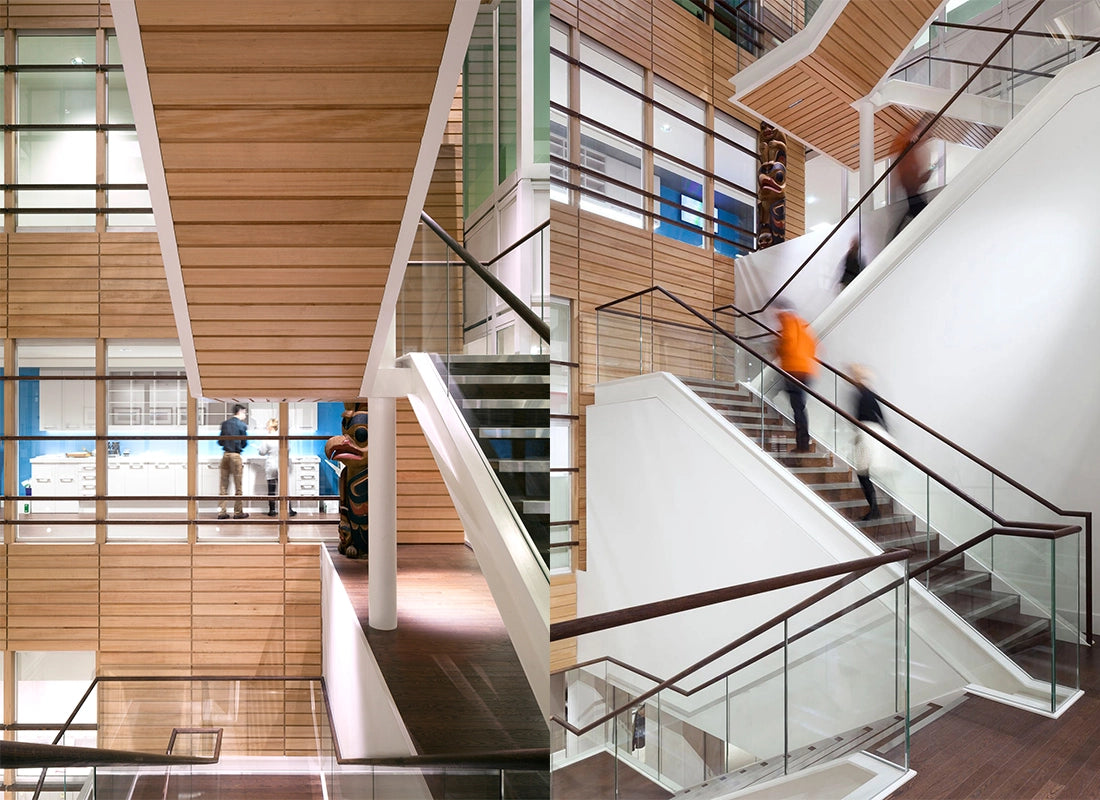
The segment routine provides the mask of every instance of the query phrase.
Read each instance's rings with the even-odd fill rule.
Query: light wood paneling
[[[858,169],[858,113],[850,105],[870,92],[940,5],[939,0],[909,0],[886,3],[875,0],[850,0],[812,54],[749,91],[739,92],[738,101],[817,150],[825,153],[852,169]],[[876,130],[876,159],[887,156],[889,143],[900,128]],[[888,125],[893,124],[897,117],[880,115],[879,120]]]
[[[574,618],[576,609],[576,575],[571,574],[556,574],[551,576],[550,595],[550,619],[552,623]],[[550,643],[550,667],[551,671],[565,668],[577,663],[577,639],[570,639]]]
[[[423,0],[412,15],[374,3],[325,0],[308,5],[249,2],[226,4],[204,0],[182,4],[137,0],[137,10],[203,392],[213,398],[340,400],[357,396],[430,103],[453,10],[453,0]],[[451,147],[433,199],[449,209],[444,225],[454,225],[458,153]],[[334,284],[301,266],[312,263],[331,266],[353,248],[360,252],[353,271]],[[320,347],[308,350],[294,343],[297,336],[320,340]],[[259,253],[282,251],[274,262],[291,268],[271,272],[272,261]],[[283,337],[280,348],[267,343],[273,337]]]
[[[99,635],[99,553],[96,545],[67,545],[61,554],[56,549],[33,545],[10,544],[7,548],[7,614],[8,648],[15,650],[97,650]]]
[[[462,543],[465,539],[464,530],[420,426],[408,401],[404,399],[397,402],[398,492],[397,505],[398,543],[431,543],[435,544]]]

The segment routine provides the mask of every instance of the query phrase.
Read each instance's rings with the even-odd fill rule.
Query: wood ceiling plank
[[[207,73],[175,73],[149,76],[150,89],[157,101],[158,110],[201,108],[205,110],[222,106],[250,108],[416,109],[428,105],[437,80],[435,72],[419,70],[358,73],[253,73],[247,74]]]
[[[144,30],[153,30],[159,27],[193,27],[197,29],[216,29],[230,27],[245,29],[249,27],[268,28],[284,27],[320,29],[330,27],[341,30],[351,27],[379,28],[383,27],[414,28],[418,25],[433,26],[440,20],[450,21],[454,7],[454,0],[417,0],[414,13],[405,3],[369,2],[362,0],[310,0],[306,2],[272,2],[268,0],[235,0],[231,4],[221,0],[189,0],[185,3],[167,2],[163,0],[136,0],[139,26]]]
[[[332,268],[331,276],[342,276],[350,270],[358,270],[365,264],[384,264],[388,266],[393,250],[392,246],[382,247],[346,246],[340,247],[330,244],[322,248],[304,247],[276,247],[258,246],[245,248],[234,246],[187,246],[178,248],[185,272],[195,269],[195,275],[201,277],[206,274],[202,270],[207,267],[263,266],[278,267],[319,267]],[[219,269],[220,278],[224,281],[225,274]]]
[[[296,73],[311,72],[422,70],[435,74],[448,33],[446,23],[430,28],[415,29],[311,31],[307,29],[290,31],[204,30],[143,31],[142,37],[147,69],[151,77],[164,73],[191,72],[232,72],[261,71]]]
[[[294,197],[363,197],[406,196],[412,177],[412,170],[347,170],[327,172],[304,171],[300,172],[268,171],[229,172],[222,170],[197,172],[167,172],[166,179],[170,196],[174,199],[214,197],[255,197],[259,198]]]
[[[301,336],[339,336],[347,331],[349,327],[360,327],[363,321],[359,319],[334,317],[329,320],[310,320],[286,319],[284,310],[283,319],[258,322],[245,322],[240,319],[239,309],[221,320],[192,320],[192,328],[196,336],[220,336],[224,337],[251,336],[266,339],[270,337],[282,335]]]
[[[356,287],[349,291],[349,287],[334,287],[313,285],[305,286],[299,285],[283,286],[258,285],[251,288],[247,297],[240,300],[242,307],[260,306],[277,304],[296,305],[324,305],[339,306],[353,299],[358,302],[380,303],[383,287]],[[196,288],[189,285],[186,289],[188,302],[198,305],[224,303],[226,299],[224,288],[211,287],[207,288]]]
[[[405,206],[405,197],[338,197],[332,198],[284,199],[171,199],[172,218],[177,224],[200,223],[217,223],[228,220],[227,225],[235,226],[244,223],[271,223],[282,220],[294,220],[294,224],[309,223],[362,223],[399,225]]]
[[[349,332],[337,337],[327,336],[297,336],[277,335],[264,339],[243,339],[237,342],[220,335],[209,337],[195,335],[196,350],[212,355],[219,350],[235,353],[243,351],[266,351],[272,349],[291,351],[326,353],[332,351],[339,352],[344,349],[353,350],[363,350],[369,347],[371,336],[353,335]]]
[[[261,225],[240,225],[176,224],[176,242],[185,247],[195,245],[201,246],[230,244],[240,246],[273,245],[300,247],[305,245],[322,246],[389,246],[392,252],[399,226],[391,223],[298,224],[288,223]]]
[[[420,141],[340,141],[332,142],[310,141],[250,142],[246,149],[234,142],[167,142],[161,141],[162,160],[168,173],[189,169],[214,170],[247,169],[258,170],[291,170],[307,168],[313,170],[366,170],[381,167],[390,168],[394,165],[411,165],[419,150]]]
[[[268,142],[332,142],[336,141],[399,142],[421,142],[428,109],[365,109],[169,109],[156,114],[160,141],[235,141],[239,143]]]

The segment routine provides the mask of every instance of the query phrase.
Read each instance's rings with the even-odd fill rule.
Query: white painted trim
[[[169,199],[143,49],[135,4],[136,0],[112,0],[112,11],[141,154],[144,167],[179,341],[191,395],[197,399],[203,396],[194,343]]]
[[[780,45],[741,70],[727,80],[736,87],[736,93],[729,98],[731,102],[797,64],[814,52],[835,21],[846,7],[848,0],[823,0],[822,4],[805,27]]]
[[[478,0],[456,0],[455,6],[419,151],[400,227],[360,389],[360,398],[375,395],[373,385],[382,366],[392,366],[392,356],[387,358],[384,345],[395,323],[396,308],[407,266],[450,111],[480,4]]]
[[[1029,704],[1021,700],[1019,696],[1000,692],[989,688],[972,684],[965,687],[967,693],[1027,711],[1053,719],[1058,719],[1084,695],[1083,690],[1078,689],[1071,693],[1065,701],[1053,712],[1039,707],[1035,704]]]
[[[337,574],[327,547],[320,546],[322,638],[322,674],[329,694],[332,726],[344,758],[358,758],[413,755],[417,752],[368,643],[347,592]]]

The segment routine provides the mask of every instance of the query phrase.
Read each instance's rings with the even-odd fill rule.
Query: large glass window
[[[57,65],[58,71],[17,71],[15,78],[17,101],[15,122],[20,125],[59,126],[56,130],[16,130],[17,165],[16,182],[22,184],[54,185],[65,184],[96,184],[96,64],[94,35],[21,35],[17,38],[16,63],[20,66]],[[95,207],[95,188],[20,189],[16,194],[17,207],[29,209],[90,209]],[[89,227],[95,224],[95,214],[54,213],[20,213],[17,223],[19,227]],[[90,126],[84,130],[60,129],[72,125]]]
[[[107,494],[108,540],[164,540],[187,541],[187,495],[187,449],[185,439],[167,440],[163,436],[185,436],[187,432],[187,389],[181,348],[176,341],[127,341],[108,341],[106,403],[107,429]],[[168,519],[179,524],[163,524]]]
[[[685,165],[705,165],[706,159],[705,109],[702,103],[669,84],[657,80],[652,91],[654,100],[652,141],[655,149],[654,162],[654,192],[660,196],[658,215],[653,229],[664,236],[699,246],[704,244],[703,231],[709,229],[703,216],[705,209],[702,173]]]
[[[549,298],[546,308],[547,318],[551,327],[550,402],[551,425],[550,466],[550,566],[552,570],[567,570],[573,567],[573,547],[567,544],[575,538],[573,519],[574,458],[572,441],[574,432],[572,380],[574,368],[570,364],[571,342],[571,313],[569,301],[559,298]]]
[[[95,345],[89,340],[35,340],[17,343],[17,374],[28,379],[18,381],[18,434],[29,438],[18,442],[18,478],[25,495],[19,509],[17,540],[84,541],[94,539],[95,495],[95,381],[89,378],[95,374]]]
[[[643,223],[641,192],[643,185],[643,148],[634,142],[644,141],[643,118],[644,101],[639,93],[644,90],[644,76],[638,67],[592,43],[582,41],[580,61],[598,74],[582,69],[580,73],[580,113],[585,118],[581,122],[580,162],[581,172],[580,184],[585,191],[580,200],[582,208],[641,227]]]
[[[756,199],[752,191],[757,179],[756,135],[749,127],[720,112],[716,112],[714,124],[714,158],[716,179],[714,189],[715,216],[718,220],[714,249],[720,254],[733,257],[749,252],[754,248],[756,224]]]
[[[117,66],[106,73],[106,118],[97,116],[97,58],[95,34],[18,34],[16,42],[16,126],[16,131],[16,204],[22,211],[16,219],[19,229],[66,228],[91,228],[96,227],[97,185],[97,163],[104,158],[108,187],[105,197],[108,208],[148,210],[150,202],[116,37],[108,36],[106,59]],[[148,228],[154,225],[151,213],[145,212],[108,215],[107,227]],[[106,133],[106,153],[99,153],[96,126],[105,123],[113,126]],[[110,189],[110,184],[130,185],[134,188]]]
[[[550,191],[552,199],[564,203],[570,202],[571,194],[568,188],[560,184],[570,182],[569,170],[566,165],[555,160],[569,161],[569,123],[567,115],[561,111],[552,108],[549,113],[550,164],[551,184]],[[564,108],[570,108],[570,87],[568,62],[561,56],[551,53],[550,68],[550,98],[552,102]],[[550,32],[550,45],[554,50],[563,54],[569,54],[569,37],[567,32],[555,25]]]

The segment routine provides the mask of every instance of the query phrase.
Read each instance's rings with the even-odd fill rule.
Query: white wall
[[[1041,97],[1029,105],[868,269],[856,285],[813,323],[834,364],[856,361],[873,365],[880,394],[1065,509],[1100,510],[1095,488],[1100,471],[1100,416],[1092,412],[1100,398],[1100,327],[1095,310],[1100,297],[1100,228],[1096,223],[1100,153],[1091,134],[1100,124],[1100,59],[1091,58],[1064,70]],[[993,494],[997,511],[1028,519],[1044,517],[1000,484]],[[949,480],[980,481],[973,470],[937,451],[933,466]],[[915,437],[909,441],[900,442],[920,457],[933,450]]]
[[[669,375],[661,373],[599,385],[587,416],[589,570],[578,574],[578,617],[863,557],[876,549],[831,509]],[[882,604],[871,604],[857,623],[850,619],[830,629],[836,640],[843,623],[860,634],[853,646],[817,653],[793,678],[794,707],[815,709],[819,714],[805,714],[791,744],[823,738],[822,719],[838,732],[892,713],[895,698],[890,673],[894,631],[871,630],[889,616]],[[666,679],[822,586],[818,584],[761,595],[580,638],[578,661],[609,655]],[[781,750],[781,708],[774,703],[775,660],[747,671],[741,680],[759,682],[753,692],[740,695],[735,720],[742,728],[733,744],[765,757]],[[924,644],[920,634],[943,622],[926,620],[939,613],[914,605],[912,697],[915,703],[937,698],[975,679],[981,667],[954,668]],[[714,720],[724,718],[722,709],[671,698],[666,704],[692,716],[692,724],[723,736]],[[989,656],[956,660],[987,665]],[[822,696],[823,681],[831,687],[827,696]],[[702,681],[695,678],[683,682],[692,687]],[[955,645],[956,653],[972,645]],[[740,660],[726,659],[726,668]]]

